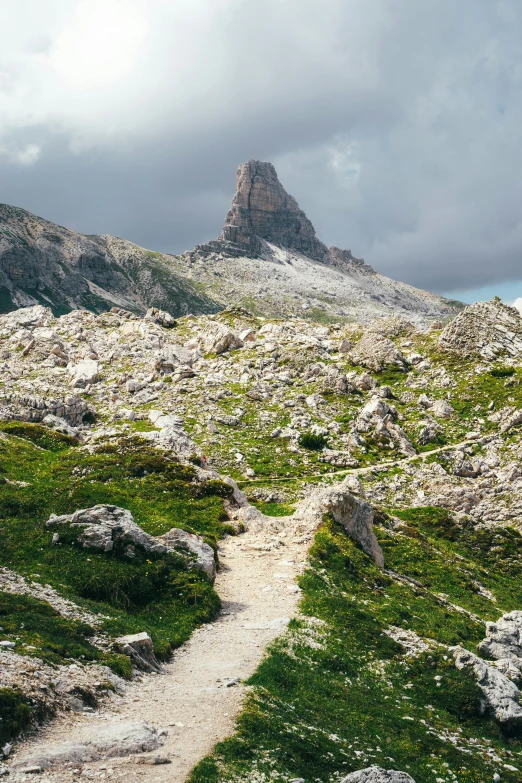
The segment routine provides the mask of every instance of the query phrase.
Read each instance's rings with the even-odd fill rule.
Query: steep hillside
[[[220,308],[188,280],[174,271],[168,256],[148,251],[119,238],[107,236],[85,236],[56,225],[16,207],[0,205],[0,312],[9,312],[19,307],[41,304],[51,307],[56,315],[81,307],[96,312],[105,311],[116,305],[141,313],[151,306],[166,308],[174,315],[209,312],[214,312]]]
[[[57,318],[40,305],[0,316],[0,737],[12,779],[22,781],[29,770],[61,783],[80,775],[162,783],[188,779],[193,783],[346,782],[351,783],[518,783],[522,768],[522,569],[522,437],[522,360],[519,313],[495,300],[469,307],[443,330],[419,331],[402,317],[375,319],[371,325],[318,325],[302,319],[268,320],[234,307],[215,315],[173,319],[152,309],[144,318],[120,308],[99,315],[77,310]],[[54,716],[39,734],[30,728]]]

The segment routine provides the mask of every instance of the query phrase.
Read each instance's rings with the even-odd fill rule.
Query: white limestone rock
[[[99,364],[96,360],[86,359],[76,364],[69,364],[67,368],[69,372],[71,380],[71,385],[75,388],[83,388],[99,380],[100,374]]]
[[[520,698],[520,691],[513,682],[509,679],[496,667],[461,647],[455,647],[453,652],[457,669],[470,668],[473,672],[479,687],[485,699],[484,709],[491,712],[496,721],[502,726],[510,730],[522,728],[522,707],[519,702]]]
[[[128,656],[133,664],[141,671],[149,672],[162,673],[163,669],[160,663],[155,656],[152,641],[149,635],[145,632],[123,636],[116,639],[114,644],[117,651]]]
[[[97,761],[103,758],[112,758],[153,751],[158,749],[164,742],[167,731],[159,730],[147,722],[142,721],[102,724],[92,728],[84,733],[79,742],[69,742],[43,747],[32,755],[20,759],[10,768],[21,771],[30,766],[36,766],[45,770],[69,763],[79,764]]]
[[[173,528],[158,538],[169,550],[176,549],[184,550],[196,556],[196,564],[197,568],[205,573],[213,580],[216,575],[216,565],[214,551],[201,537],[187,532],[177,528]]]
[[[349,355],[353,362],[376,372],[382,371],[387,368],[398,368],[402,370],[406,370],[406,360],[402,353],[390,339],[374,332],[367,331],[352,350]]]
[[[372,766],[367,768],[353,772],[339,782],[342,783],[415,783],[412,777],[408,774],[404,772],[392,770],[386,770],[376,766]]]

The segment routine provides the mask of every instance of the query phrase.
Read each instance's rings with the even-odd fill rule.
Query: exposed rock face
[[[501,658],[514,656],[522,658],[522,611],[516,610],[502,616],[499,620],[493,623],[488,621],[486,628],[486,639],[480,645],[481,652],[497,659]]]
[[[477,302],[463,310],[442,332],[439,339],[439,346],[446,350],[454,352],[466,357],[482,358],[488,360],[493,360],[499,357],[522,357],[522,319],[517,309],[503,304],[499,298],[495,297],[489,302]]]
[[[380,767],[372,766],[352,773],[342,780],[341,783],[415,783],[412,777],[406,773],[400,771],[390,770],[386,770]]]
[[[216,312],[220,307],[195,289],[190,281],[176,273],[166,255],[151,253],[125,240],[108,236],[85,236],[49,222],[22,209],[0,204],[0,313],[31,305],[51,303],[55,311],[62,312],[80,307],[98,312],[110,309],[115,304],[143,314],[149,306],[158,307],[177,315],[193,312]]]
[[[277,176],[274,166],[270,163],[251,160],[241,165],[237,172],[237,187],[230,211],[226,217],[221,239],[243,245],[253,249],[259,249],[259,238],[280,246],[295,249],[316,260],[327,261],[329,253],[327,247],[316,238],[314,227],[293,197],[286,193]]]

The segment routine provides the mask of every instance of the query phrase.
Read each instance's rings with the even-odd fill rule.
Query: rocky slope
[[[166,308],[175,315],[191,312],[215,312],[219,307],[198,290],[190,281],[176,273],[166,255],[150,252],[119,238],[108,236],[84,236],[35,216],[25,210],[0,204],[0,312],[7,312],[14,309],[39,303],[51,307],[56,314],[79,308],[100,312],[117,305],[142,313],[150,306]]]
[[[377,315],[401,312],[420,324],[453,315],[459,310],[459,304],[379,275],[370,266],[347,250],[328,248],[316,237],[314,228],[293,197],[285,192],[271,163],[249,161],[238,169],[237,189],[220,238],[177,257],[145,250],[122,239],[109,236],[84,236],[55,225],[15,207],[0,205],[0,312],[38,303],[51,307],[56,315],[79,307],[99,313],[116,305],[141,314],[150,306],[166,309],[173,315],[215,312],[233,303],[246,306],[258,315],[310,317],[333,321],[353,318],[368,321]]]
[[[520,315],[495,300],[468,308],[442,330],[419,331],[400,315],[373,320],[372,325],[317,324],[304,319],[268,320],[240,308],[177,320],[153,308],[143,316],[118,307],[101,315],[77,310],[55,318],[49,308],[34,306],[0,316],[0,746],[15,781],[37,770],[51,782],[106,775],[130,781],[183,779],[194,764],[190,783],[262,783],[294,780],[440,783],[520,780],[522,765],[522,608],[521,603],[522,493],[522,351],[519,343]],[[55,715],[42,740],[29,729]],[[477,345],[476,315],[481,317],[481,339]],[[25,731],[25,742],[9,747]],[[264,645],[277,637],[264,658]]]

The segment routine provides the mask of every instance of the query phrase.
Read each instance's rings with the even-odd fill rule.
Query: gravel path
[[[259,533],[226,538],[220,545],[221,569],[216,581],[216,588],[223,602],[223,611],[214,623],[201,627],[165,668],[165,675],[146,675],[140,681],[130,684],[125,695],[93,714],[67,715],[58,718],[32,740],[18,746],[17,759],[31,755],[46,745],[75,740],[88,727],[92,732],[103,722],[146,720],[158,728],[168,728],[166,744],[150,756],[159,755],[170,758],[171,764],[149,766],[136,762],[138,757],[107,760],[83,765],[82,776],[114,780],[182,783],[196,763],[208,753],[216,742],[231,735],[247,689],[240,683],[256,670],[269,643],[285,629],[288,620],[296,611],[299,593],[294,579],[304,565],[311,536],[292,538],[292,532],[275,535],[266,530]],[[73,781],[78,777],[79,767],[73,765],[42,774],[38,780]]]

